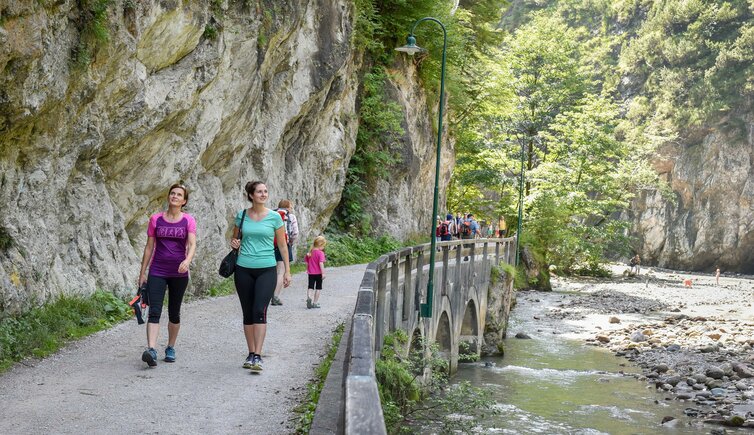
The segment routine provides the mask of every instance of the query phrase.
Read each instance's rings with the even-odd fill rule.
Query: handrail
[[[332,364],[342,364],[343,372],[328,374],[326,385],[333,383],[340,386],[340,398],[320,398],[310,433],[386,434],[375,372],[375,362],[379,355],[385,335],[398,329],[411,332],[419,323],[419,308],[421,300],[426,300],[426,284],[430,243],[393,251],[380,257],[368,265],[361,282],[353,315],[340,344],[338,353],[344,355],[344,360]],[[494,257],[494,264],[499,264],[501,260],[509,263],[513,260],[515,237],[505,238],[460,240],[436,242],[437,249],[443,253],[435,269],[435,293],[448,294],[451,281],[459,283],[460,275],[449,277],[449,264],[454,261],[456,266],[453,270],[460,271],[462,262],[473,274],[474,270]],[[340,406],[334,413],[338,416],[338,425],[325,427],[322,418],[318,418],[320,407]],[[441,298],[436,298],[431,309],[437,311]],[[494,244],[494,252],[490,252],[490,246]],[[327,415],[334,414],[331,408]],[[455,255],[451,260],[451,249]],[[328,391],[339,391],[336,387]],[[468,256],[468,263],[462,259]]]

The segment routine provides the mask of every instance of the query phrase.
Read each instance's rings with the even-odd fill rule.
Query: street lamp
[[[437,139],[436,152],[436,167],[434,189],[433,207],[430,236],[431,244],[429,274],[427,288],[427,302],[420,305],[420,316],[427,318],[432,317],[433,289],[433,285],[435,262],[436,241],[435,230],[435,220],[438,212],[439,192],[439,180],[440,166],[441,146],[443,127],[444,87],[446,59],[447,34],[445,26],[438,19],[431,17],[425,17],[415,22],[407,39],[407,43],[405,46],[396,48],[397,51],[404,52],[412,55],[425,50],[417,46],[414,31],[418,24],[425,21],[431,21],[436,23],[442,28],[443,34],[443,45],[441,67],[440,92]]]
[[[519,186],[518,211],[517,230],[516,234],[515,263],[516,268],[519,264],[519,246],[521,235],[523,200],[524,174],[524,159],[525,155],[524,148],[524,144],[523,140],[519,139],[521,146],[521,164]]]

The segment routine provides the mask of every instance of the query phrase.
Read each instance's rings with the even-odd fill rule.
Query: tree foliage
[[[492,222],[502,216],[512,227],[517,221],[518,181],[523,167],[525,176],[523,210],[524,242],[546,262],[568,272],[598,270],[608,249],[626,248],[626,223],[616,219],[629,205],[637,186],[655,182],[647,163],[647,153],[639,150],[637,144],[619,137],[620,109],[618,96],[606,87],[604,78],[594,73],[594,55],[583,41],[589,34],[585,28],[570,25],[558,15],[541,12],[531,12],[528,21],[511,32],[506,38],[499,54],[496,70],[489,75],[493,98],[485,105],[478,118],[466,124],[474,132],[459,136],[459,157],[451,193],[452,200],[462,209],[471,209]]]
[[[400,156],[401,139],[404,133],[401,123],[404,118],[400,106],[390,99],[386,83],[390,78],[387,72],[395,61],[395,47],[403,44],[414,23],[421,17],[433,16],[443,22],[447,30],[446,105],[449,119],[459,119],[470,116],[486,95],[477,85],[479,76],[487,70],[482,67],[489,58],[488,53],[500,43],[502,32],[496,28],[505,0],[487,0],[476,2],[387,0],[383,1],[357,0],[354,42],[364,53],[364,70],[358,105],[359,127],[354,155],[349,165],[341,201],[336,210],[331,228],[357,235],[370,235],[373,229],[366,205],[379,180],[386,178],[391,170],[401,163]],[[424,23],[416,28],[416,38],[427,53],[415,57],[414,61],[419,65],[420,79],[427,92],[430,107],[437,108],[443,39],[440,27],[432,23]],[[454,123],[450,123],[450,136],[457,134]]]

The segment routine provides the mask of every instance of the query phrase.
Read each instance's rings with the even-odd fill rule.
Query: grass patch
[[[86,336],[132,318],[133,313],[127,302],[108,292],[100,290],[89,297],[69,296],[62,296],[55,301],[17,316],[0,317],[0,374],[17,362],[31,356],[42,358],[53,354],[69,342]],[[229,277],[208,290],[207,295],[212,297],[236,294],[233,279]],[[306,270],[306,264],[296,263],[291,266],[291,272],[295,274]],[[195,299],[187,294],[184,303]]]
[[[51,303],[23,314],[0,319],[0,373],[6,370],[15,363],[30,356],[45,357],[55,352],[69,342],[110,327],[133,316],[128,304],[111,293],[97,290],[91,297],[74,297],[64,296]]]
[[[326,234],[328,243],[326,248],[327,260],[326,266],[343,266],[347,265],[368,263],[376,259],[383,254],[400,249],[403,245],[401,242],[389,236],[371,237],[357,237],[347,234]]]
[[[315,377],[307,386],[307,396],[304,402],[295,408],[293,412],[302,413],[295,430],[297,434],[308,434],[310,430],[312,421],[321,392],[343,335],[345,324],[342,323],[337,326],[333,332],[333,337],[326,356],[322,362],[315,370]]]

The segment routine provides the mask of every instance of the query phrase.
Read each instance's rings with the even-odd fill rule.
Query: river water
[[[512,312],[505,347],[505,357],[487,358],[475,363],[461,364],[453,382],[469,381],[473,385],[491,391],[499,413],[479,420],[478,433],[531,434],[689,434],[708,433],[711,428],[694,421],[684,415],[684,408],[691,405],[675,400],[666,400],[666,395],[627,374],[641,372],[626,360],[599,348],[585,345],[583,341],[574,337],[579,327],[560,320],[547,319],[547,307],[555,304],[566,295],[553,293],[528,293],[525,298],[519,292],[517,305]],[[512,339],[517,332],[526,332],[532,339]],[[661,425],[664,416],[671,416],[677,419],[669,425]]]

